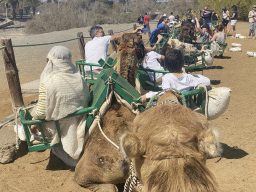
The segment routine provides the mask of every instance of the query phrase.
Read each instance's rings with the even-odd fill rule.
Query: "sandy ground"
[[[210,121],[210,125],[216,128],[219,132],[224,151],[222,157],[207,160],[207,164],[215,175],[219,184],[219,191],[226,192],[255,191],[256,185],[256,167],[255,165],[256,153],[255,149],[256,141],[255,117],[256,113],[256,90],[253,88],[256,81],[256,58],[247,56],[245,51],[252,51],[256,52],[256,39],[231,39],[230,37],[226,40],[229,45],[228,50],[233,42],[242,44],[242,52],[233,52],[225,51],[223,59],[215,58],[214,65],[211,69],[204,70],[204,75],[208,77],[212,80],[212,86],[221,87],[229,87],[233,90],[229,107],[225,113],[216,120]],[[74,171],[68,170],[49,171],[45,169],[48,163],[49,150],[42,152],[37,152],[29,153],[17,159],[12,163],[4,165],[0,163],[0,191],[58,191],[87,191],[73,182]],[[19,70],[20,80],[22,84],[38,79],[45,65],[46,56],[48,52],[53,45],[46,46],[14,48],[17,65]],[[11,37],[14,45],[21,44],[39,43],[74,38],[77,32],[83,32],[84,36],[88,36],[88,28],[71,29],[71,30],[38,35],[24,35],[21,30],[12,31],[12,33],[0,31],[0,36],[7,38]],[[9,93],[4,70],[2,58],[0,58],[0,89],[0,120],[6,117],[12,113]],[[80,60],[77,40],[61,44],[66,46],[72,51],[73,61]],[[114,29],[114,32],[132,28],[132,24],[127,25],[109,25],[103,26],[106,32],[110,29]],[[243,23],[239,22],[237,25],[237,32],[243,35],[247,36],[249,27],[248,23]],[[37,98],[37,95],[24,98],[25,104]]]

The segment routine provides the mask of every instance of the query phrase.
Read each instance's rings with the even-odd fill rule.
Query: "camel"
[[[99,124],[92,132],[84,147],[84,151],[82,156],[75,169],[75,181],[80,185],[94,191],[119,191],[115,185],[116,184],[125,183],[129,167],[127,163],[122,156],[119,150],[107,141],[103,136],[99,130]],[[135,80],[138,69],[138,65],[143,58],[143,54],[140,53],[141,37],[135,34],[125,33],[120,40],[117,40],[118,47],[117,54],[117,63],[115,67],[116,71],[133,86],[135,86]],[[130,129],[132,123],[135,117],[131,110],[124,106],[119,104],[115,98],[113,98],[110,109],[106,113],[101,120],[100,126],[107,137],[116,144],[119,145],[121,135]]]
[[[217,184],[211,172],[206,166],[206,159],[209,155],[216,156],[220,152],[218,144],[216,140],[216,134],[213,130],[208,128],[208,123],[203,115],[194,112],[190,109],[179,104],[176,96],[171,93],[167,93],[158,103],[157,105],[136,116],[133,123],[131,132],[126,132],[121,139],[121,149],[126,160],[133,163],[134,173],[142,185],[139,190],[136,186],[137,191],[148,192],[173,192],[188,191],[192,192],[196,191],[209,192],[217,191]],[[169,101],[165,103],[165,98]]]

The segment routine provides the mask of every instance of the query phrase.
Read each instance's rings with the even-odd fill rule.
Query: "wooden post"
[[[138,29],[137,28],[136,24],[133,25],[134,30]]]
[[[117,46],[114,40],[111,40],[111,44],[112,48],[113,51],[117,52]],[[113,30],[111,29],[112,30],[108,30],[109,35],[113,35]]]
[[[78,32],[77,35],[77,37],[79,37],[78,41],[78,45],[80,50],[81,59],[84,60],[85,60],[85,46],[83,34],[82,32]]]
[[[4,62],[6,75],[10,92],[12,103],[13,111],[16,112],[16,108],[24,105],[24,103],[21,90],[20,82],[19,78],[18,71],[16,64],[14,53],[12,45],[11,39],[1,39],[1,46],[6,46],[6,48],[4,49],[2,49],[2,54]]]

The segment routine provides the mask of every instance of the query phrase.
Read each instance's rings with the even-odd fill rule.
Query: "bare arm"
[[[142,30],[144,27],[138,27],[137,29],[129,32],[125,32],[114,34],[111,36],[111,40],[116,40],[114,39],[119,38],[125,33],[136,33]]]
[[[157,45],[163,38],[163,36],[159,34],[157,37],[158,37],[158,39],[154,46],[152,47],[148,47],[144,48],[146,49],[146,52],[154,51],[156,49]]]
[[[234,12],[230,18],[234,18],[235,17],[235,13]]]
[[[180,23],[176,25],[175,24],[174,28],[178,28],[181,27],[182,23]]]
[[[201,34],[203,32],[200,26],[200,24],[197,18],[195,18],[196,24],[196,28]]]
[[[218,35],[218,33],[215,33],[211,40],[214,41],[217,39]]]

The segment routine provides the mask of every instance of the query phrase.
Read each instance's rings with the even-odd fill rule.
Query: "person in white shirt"
[[[90,35],[92,39],[92,40],[86,43],[85,47],[85,51],[86,63],[92,63],[97,64],[100,59],[103,59],[104,61],[107,59],[107,55],[108,47],[110,43],[110,41],[120,37],[125,33],[118,33],[111,36],[105,36],[105,34],[102,27],[98,26],[92,26],[90,30]],[[92,71],[93,69],[95,73],[99,72],[102,67],[92,67]],[[144,27],[140,27],[135,30],[130,33],[136,33],[142,29]],[[88,73],[89,75],[90,68],[87,64],[84,68]]]
[[[165,57],[162,55],[154,51],[151,51],[147,53],[144,60],[143,61],[143,67],[146,69],[160,70],[164,70],[164,69],[161,65],[158,60],[164,60]],[[162,78],[160,78],[164,75],[161,73],[156,73],[155,75],[155,79],[158,85],[162,83]],[[151,81],[153,82],[154,80],[154,73],[152,72],[147,72]]]
[[[162,78],[162,88],[163,90],[171,88],[173,88],[182,92],[186,92],[190,90],[192,88],[200,84],[205,84],[203,85],[209,86],[210,84],[210,79],[202,75],[194,76],[190,74],[184,73],[182,71],[182,67],[184,66],[184,62],[183,55],[182,51],[177,49],[173,49],[169,47],[166,47],[164,51],[165,55],[164,64],[164,66],[170,73],[165,74]],[[144,102],[148,99],[157,94],[159,92],[149,92],[139,98]]]
[[[173,24],[175,17],[173,14],[173,12],[169,13],[172,15],[169,16],[170,24]]]

